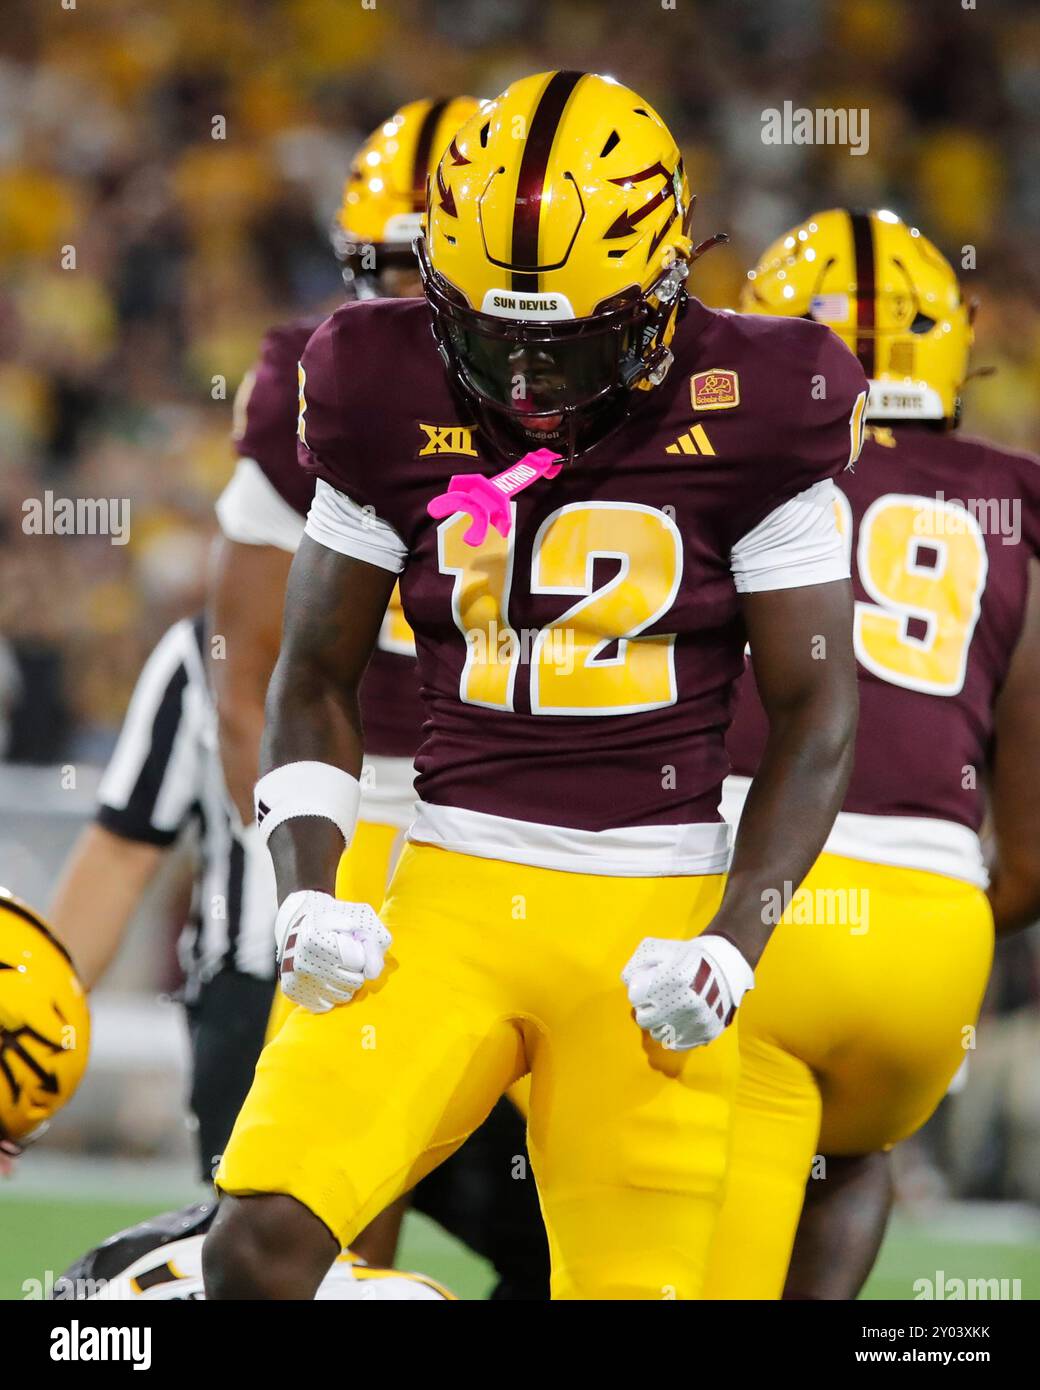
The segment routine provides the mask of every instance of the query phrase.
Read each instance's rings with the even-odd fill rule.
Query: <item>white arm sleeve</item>
[[[393,526],[359,505],[339,490],[318,478],[312,504],[306,523],[306,534],[328,548],[398,574],[404,569],[407,557],[407,547]]]
[[[734,545],[731,552],[730,564],[737,592],[744,593],[794,588],[849,578],[850,570],[846,549],[837,525],[835,484],[829,479],[818,483],[780,505]]]
[[[304,519],[277,491],[254,459],[240,459],[234,473],[214,506],[222,533],[231,541],[251,545],[270,545],[294,554],[304,533]]]

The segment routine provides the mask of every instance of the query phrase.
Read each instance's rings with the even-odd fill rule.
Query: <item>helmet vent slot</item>
[[[620,142],[620,138],[617,131],[613,130],[607,139],[601,151],[600,158],[606,157]]]
[[[490,126],[490,120],[482,126],[479,136],[479,142],[482,148],[487,148]]]

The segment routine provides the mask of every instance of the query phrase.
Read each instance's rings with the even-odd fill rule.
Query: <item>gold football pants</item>
[[[952,878],[825,854],[819,859],[774,934],[758,967],[756,985],[738,1012],[741,1070],[726,1196],[714,1238],[705,1297],[775,1299],[781,1297],[805,1191],[816,1155],[859,1155],[887,1149],[915,1132],[930,1117],[970,1048],[992,957],[993,927],[987,900],[981,889]],[[810,1180],[827,1180],[819,1169]]]
[[[722,877],[622,878],[558,872],[408,844],[401,856],[382,915],[394,938],[383,974],[347,1004],[321,1016],[296,1008],[263,1053],[216,1179],[230,1193],[289,1193],[315,1213],[344,1247],[379,1212],[455,1150],[483,1120],[502,1093],[530,1070],[529,1144],[551,1246],[554,1297],[590,1299],[687,1299],[700,1297],[710,1241],[722,1194],[737,1068],[737,1038],[732,1028],[710,1047],[672,1053],[649,1041],[632,1018],[619,973],[643,936],[694,935],[707,926],[722,896]]]

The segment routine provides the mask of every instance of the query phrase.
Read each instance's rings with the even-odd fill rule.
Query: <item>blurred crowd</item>
[[[1040,447],[1040,271],[1033,251],[1040,231],[1040,9],[1029,0],[987,0],[976,8],[945,0],[400,0],[7,0],[0,44],[0,757],[39,762],[104,759],[143,656],[167,622],[201,603],[213,499],[230,471],[230,401],[267,325],[335,301],[340,281],[326,235],[351,153],[370,128],[406,99],[462,92],[490,96],[523,72],[570,66],[610,72],[642,92],[676,129],[687,156],[700,236],[726,229],[733,239],[699,263],[692,288],[711,305],[733,304],[746,268],[777,233],[821,205],[891,206],[926,229],[960,267],[980,304],[976,366],[997,369],[971,383],[966,427],[1017,446]],[[762,110],[788,102],[805,107],[853,106],[869,110],[869,151],[762,143]],[[22,503],[45,494],[130,499],[130,543],[113,546],[109,537],[26,535]]]

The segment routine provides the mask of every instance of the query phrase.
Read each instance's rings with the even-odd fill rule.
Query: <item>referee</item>
[[[162,637],[141,672],[112,757],[100,784],[95,818],[76,841],[59,885],[50,920],[56,935],[66,945],[88,990],[93,988],[105,972],[144,893],[171,847],[194,825],[198,847],[191,912],[178,943],[192,1051],[191,1108],[196,1118],[201,1177],[208,1182],[248,1090],[265,1033],[275,985],[274,909],[276,898],[272,864],[253,825],[243,827],[226,793],[217,752],[216,716],[205,676],[203,619],[176,622]]]

